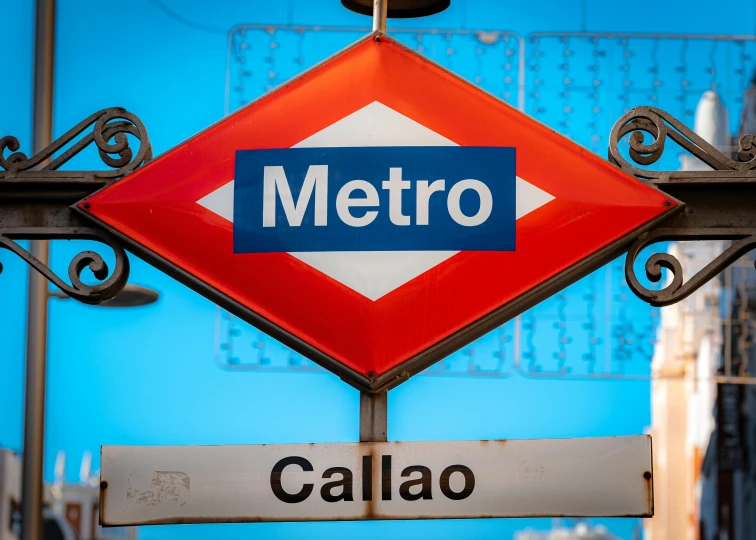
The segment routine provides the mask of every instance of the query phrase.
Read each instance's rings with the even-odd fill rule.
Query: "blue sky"
[[[153,306],[128,310],[105,310],[60,300],[51,300],[47,407],[46,476],[51,479],[55,453],[62,448],[69,455],[69,477],[76,480],[77,461],[86,449],[96,454],[100,444],[192,444],[337,442],[357,439],[358,393],[330,374],[246,373],[219,370],[214,361],[216,306],[133,257],[132,281],[160,290],[161,300]],[[246,1],[163,0],[163,4],[184,18],[178,21],[150,0],[111,3],[92,0],[59,0],[57,22],[54,130],[57,136],[99,108],[120,105],[137,114],[147,126],[156,155],[224,116],[228,31],[237,24],[251,23],[362,26],[369,20],[344,10],[337,0]],[[425,376],[415,378],[390,393],[390,440],[442,440],[606,436],[642,433],[650,420],[648,381],[552,381],[519,376],[493,380]],[[620,11],[631,5],[592,0],[583,3],[546,0],[534,5],[506,1],[454,0],[448,12],[423,20],[390,22],[389,27],[510,29],[523,36],[536,31],[600,31],[753,34],[756,29],[756,4],[725,2],[716,10],[702,0],[654,3],[653,8],[630,17]],[[474,520],[454,521],[186,526],[142,529],[142,539],[219,538],[364,537],[505,538],[526,526],[548,527],[548,520]],[[0,276],[0,446],[20,449],[22,438],[23,378],[26,268],[8,252],[0,251],[4,271]],[[33,4],[30,0],[0,0],[0,47],[5,53],[0,99],[0,135],[14,134],[25,149],[30,147]],[[53,244],[53,268],[63,275],[71,257],[83,247],[75,241]],[[627,312],[615,315],[642,324],[650,310],[630,297]],[[631,538],[635,520],[606,520],[622,538]],[[549,326],[559,308],[555,299],[538,308]],[[578,339],[570,351],[579,358],[587,348]],[[83,168],[99,166],[93,159],[82,158],[77,165]],[[561,107],[554,96],[543,99],[552,109]],[[590,284],[582,283],[572,295],[577,299]],[[605,273],[597,273],[599,291],[605,286]],[[544,119],[560,130],[557,117]],[[468,70],[463,60],[451,69]]]

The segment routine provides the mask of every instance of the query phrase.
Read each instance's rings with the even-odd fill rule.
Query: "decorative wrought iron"
[[[721,178],[725,177],[756,178],[756,135],[744,135],[740,140],[737,161],[727,156],[671,115],[657,108],[644,106],[634,108],[616,122],[610,134],[609,159],[625,171],[639,178],[656,180]],[[639,168],[628,161],[622,154],[619,147],[621,139],[629,133],[629,155],[635,163],[646,166],[656,163],[663,154],[668,137],[709,166],[713,170],[693,171],[659,171]],[[650,144],[645,144],[644,132],[649,134],[654,138]]]
[[[660,307],[673,304],[687,297],[751,250],[756,249],[756,229],[712,229],[705,231],[692,229],[660,228],[647,234],[634,243],[627,254],[625,270],[629,286],[638,297],[654,306]],[[654,283],[660,282],[663,276],[663,269],[669,270],[673,278],[661,290],[651,290],[640,283],[635,273],[634,264],[641,250],[649,245],[670,240],[684,241],[689,240],[730,240],[734,241],[726,250],[685,282],[680,261],[675,257],[667,253],[655,253],[646,260],[645,269],[647,278]]]
[[[32,238],[40,233],[32,230],[26,236],[23,231],[18,230],[8,234],[0,234],[0,248],[7,249],[22,259],[69,296],[87,304],[96,304],[111,299],[123,289],[128,279],[130,266],[126,252],[117,240],[103,230],[91,227],[74,229],[64,228],[46,232],[44,236],[48,239],[71,239],[94,240],[107,244],[113,251],[116,259],[112,273],[100,253],[89,250],[80,252],[69,262],[68,273],[71,285],[67,283],[20,245],[12,239],[23,237]],[[101,283],[94,285],[88,285],[81,281],[81,275],[87,266]],[[3,269],[0,263],[0,274]]]
[[[0,248],[9,250],[35,269],[66,294],[84,303],[97,304],[113,298],[126,284],[129,273],[129,260],[120,242],[108,232],[82,221],[69,207],[86,196],[138,168],[153,157],[146,129],[136,116],[122,108],[108,108],[91,115],[44,149],[30,157],[19,151],[20,145],[17,138],[10,136],[0,137]],[[115,261],[112,271],[99,253],[89,250],[77,254],[68,265],[69,284],[20,245],[17,240],[66,239],[94,240],[107,245],[113,250]],[[102,161],[110,169],[79,171],[63,171],[57,170],[93,143]],[[91,270],[98,283],[91,285],[82,282],[82,273],[87,268]],[[138,148],[132,148],[129,135],[138,140]],[[91,132],[84,134],[91,127]]]
[[[146,129],[139,118],[122,108],[115,107],[98,111],[82,121],[48,146],[30,158],[19,150],[20,144],[17,138],[10,136],[0,137],[0,167],[8,172],[4,173],[0,170],[0,179],[6,178],[21,177],[25,171],[34,177],[55,176],[95,176],[99,178],[119,178],[132,171],[152,158],[152,152]],[[92,143],[96,144],[100,156],[103,162],[114,170],[94,171],[57,171],[60,167]],[[52,156],[93,125],[93,131],[52,160]],[[131,134],[141,142],[135,155],[132,149],[127,134]],[[6,159],[4,156],[6,148],[12,152]],[[32,170],[47,161],[51,160],[37,170]]]
[[[741,137],[736,160],[721,152],[668,113],[653,107],[636,107],[621,118],[612,129],[609,148],[609,159],[625,171],[640,178],[650,180],[655,187],[681,199],[682,212],[637,239],[628,251],[625,267],[626,278],[629,286],[638,297],[654,306],[670,305],[687,297],[742,256],[756,248],[756,151],[755,136],[750,134]],[[656,243],[675,240],[681,241],[700,240],[729,240],[734,241],[726,250],[685,282],[680,261],[669,253],[655,253],[648,258],[645,264],[646,277],[653,283],[661,282],[665,269],[671,273],[671,280],[659,290],[652,290],[641,284],[636,275],[635,263],[642,249]],[[641,168],[634,164],[646,166],[656,163],[663,154],[668,137],[709,166],[711,170],[681,171],[660,171]],[[629,134],[629,156],[635,164],[627,160],[620,151],[620,141]],[[654,140],[646,145],[644,133],[650,134]]]

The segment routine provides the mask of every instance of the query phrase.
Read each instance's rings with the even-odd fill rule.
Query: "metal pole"
[[[360,442],[387,442],[387,392],[376,393],[360,392]]]
[[[373,16],[372,31],[377,32],[386,33],[386,25],[388,0],[373,0]]]
[[[48,286],[45,278],[30,267],[29,272],[29,281],[25,399],[25,416],[22,479],[22,540],[41,540],[43,529],[42,513],[43,493],[43,464],[47,328]],[[35,154],[50,144],[52,140],[52,110],[54,42],[55,0],[36,0],[35,27],[35,49],[33,119],[33,150]],[[29,252],[45,265],[49,265],[49,245],[47,241],[33,240]]]

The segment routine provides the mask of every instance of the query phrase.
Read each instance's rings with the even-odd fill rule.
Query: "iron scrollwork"
[[[741,138],[736,161],[726,155],[671,115],[655,107],[635,107],[617,121],[611,131],[609,145],[609,160],[630,174],[642,179],[665,180],[678,178],[693,179],[720,178],[726,177],[741,178],[747,177],[756,178],[756,135],[745,135]],[[625,158],[619,148],[620,142],[629,132],[629,155],[636,164],[647,166],[656,163],[663,155],[668,137],[708,166],[713,170],[693,171],[657,171],[638,167]],[[651,143],[645,144],[645,134],[649,134],[654,138]]]
[[[697,230],[670,228],[660,228],[640,237],[631,247],[626,257],[625,272],[627,284],[638,297],[656,307],[660,307],[673,304],[687,297],[741,257],[756,248],[756,229],[710,229],[706,238]],[[655,253],[648,258],[645,264],[646,277],[652,282],[657,283],[661,281],[664,268],[672,274],[672,280],[660,290],[652,290],[642,285],[636,275],[634,265],[641,250],[653,244],[672,240],[682,241],[689,240],[732,240],[732,244],[696,274],[684,282],[682,266],[679,260],[669,253]]]
[[[122,108],[108,108],[100,111],[86,118],[48,146],[30,157],[19,151],[20,145],[17,138],[10,136],[0,137],[0,249],[6,249],[18,256],[66,294],[84,303],[97,304],[111,299],[123,289],[128,279],[130,266],[127,254],[118,239],[106,231],[84,222],[69,208],[82,198],[140,167],[152,158],[152,151],[146,129],[139,118]],[[17,242],[31,239],[66,239],[95,240],[111,248],[115,256],[115,263],[111,269],[99,253],[89,250],[79,253],[68,263],[69,284]],[[96,147],[100,158],[107,167],[102,170],[74,171],[57,170],[93,143]],[[88,268],[99,283],[88,285],[82,281],[82,272]],[[131,144],[134,139],[139,143],[136,149]]]
[[[652,230],[642,235],[631,246],[626,257],[625,274],[628,285],[638,297],[654,306],[666,306],[684,299],[747,253],[756,248],[756,136],[748,134],[741,137],[736,155],[727,156],[668,113],[653,107],[638,107],[625,114],[612,128],[608,159],[625,171],[674,197],[679,197],[682,210]],[[646,278],[655,284],[661,281],[665,270],[671,273],[671,280],[660,290],[652,290],[641,284],[636,274],[635,263],[643,249],[653,244],[668,241],[691,241],[696,240],[722,240],[732,242],[723,252],[685,282],[681,262],[669,253],[655,253],[649,256],[645,264]],[[660,171],[638,167],[652,165],[662,157],[668,138],[709,166],[710,170],[680,171]],[[629,133],[629,154],[633,164],[621,154],[620,141]],[[650,143],[645,142],[645,133],[654,137]]]
[[[0,248],[4,248],[14,253],[69,296],[86,304],[97,304],[111,299],[123,289],[128,279],[130,266],[128,257],[122,246],[115,238],[104,231],[96,228],[80,228],[72,229],[62,228],[54,232],[50,231],[45,235],[49,239],[70,239],[95,240],[106,244],[113,250],[115,257],[115,264],[111,273],[107,264],[99,253],[89,250],[78,253],[69,263],[68,270],[70,285],[53,272],[50,268],[14,241],[11,235],[0,235]],[[87,286],[81,279],[81,275],[87,266],[101,283]],[[13,237],[24,233],[19,231]],[[0,274],[3,267],[0,263]]]
[[[34,172],[34,176],[50,176],[73,157],[94,142],[102,161],[113,170],[93,171],[78,174],[113,179],[119,178],[131,172],[152,158],[152,152],[146,129],[139,118],[122,108],[107,108],[93,114],[72,128],[59,138],[30,158],[26,154],[19,152],[20,144],[16,137],[6,136],[0,138],[0,167],[12,174],[8,176],[22,176],[18,173],[30,172],[48,160],[51,160]],[[93,125],[93,130],[57,157],[52,156]],[[126,134],[133,135],[140,143],[135,155]],[[12,152],[8,157],[4,157],[6,149]],[[0,171],[0,180],[4,174]]]

